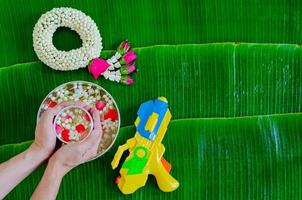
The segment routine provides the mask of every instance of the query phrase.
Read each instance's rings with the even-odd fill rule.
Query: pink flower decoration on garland
[[[126,53],[130,48],[130,44],[126,41],[123,41],[120,45],[117,50],[118,53],[122,55]]]
[[[134,79],[133,79],[129,76],[122,76],[121,80],[122,82],[123,83],[127,85],[132,85],[134,83]]]
[[[128,75],[126,74],[130,74],[136,71],[136,67],[133,65],[129,65],[131,66],[122,66],[121,69],[121,74]]]
[[[99,58],[94,58],[96,59],[93,59],[90,63],[88,67],[90,73],[93,75],[94,79],[97,79],[102,73],[106,71],[109,66],[110,66],[108,62],[104,60]]]
[[[119,46],[116,53],[110,58],[106,60],[100,58],[96,58],[91,61],[88,67],[89,71],[93,76],[96,80],[101,74],[106,79],[113,81],[119,82],[128,85],[130,85],[134,83],[134,79],[129,76],[125,76],[125,75],[129,75],[133,73],[137,70],[136,66],[132,63],[136,60],[137,56],[132,49],[131,51],[129,42],[125,41],[123,41]]]
[[[125,54],[122,59],[120,63],[123,64],[128,64],[134,61],[137,57],[133,50],[131,50]]]

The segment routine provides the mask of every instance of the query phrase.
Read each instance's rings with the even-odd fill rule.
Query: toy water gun
[[[164,159],[163,155],[165,148],[161,142],[162,142],[164,136],[171,118],[172,117],[168,107],[168,100],[164,97],[159,97],[158,99],[145,102],[141,105],[137,113],[138,116],[135,122],[136,129],[136,133],[134,137],[130,139],[123,145],[119,147],[111,164],[113,169],[117,167],[124,151],[129,150],[130,153],[123,164],[120,170],[120,176],[117,176],[116,183],[123,194],[131,194],[141,187],[145,186],[149,173],[155,176],[157,183],[160,189],[165,192],[170,192],[176,190],[179,185],[178,181],[169,174],[171,169],[171,164]]]

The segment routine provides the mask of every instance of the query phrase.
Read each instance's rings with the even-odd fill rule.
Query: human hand
[[[92,114],[94,125],[93,129],[89,136],[84,141],[77,143],[71,143],[64,145],[58,150],[56,152],[50,159],[49,163],[51,164],[49,165],[55,165],[56,167],[60,168],[61,173],[65,174],[67,173],[73,168],[91,159],[97,155],[97,151],[100,141],[102,133],[102,131],[100,121],[100,116],[98,111],[94,108],[89,108],[91,109],[88,109]]]
[[[30,147],[30,151],[31,150],[37,153],[38,153],[45,159],[49,157],[53,152],[55,148],[56,144],[56,134],[53,127],[53,122],[56,115],[65,107],[73,105],[84,107],[86,106],[86,104],[79,102],[64,102],[52,108],[48,108],[42,115],[37,124],[35,132],[35,137],[34,141]]]

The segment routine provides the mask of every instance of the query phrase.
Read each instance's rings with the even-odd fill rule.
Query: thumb
[[[92,149],[96,152],[97,149],[101,140],[102,132],[101,133],[100,129],[94,129],[96,130],[92,130],[92,131],[88,137],[82,142],[79,145],[82,150],[87,149],[87,148]]]
[[[39,121],[45,121],[51,123],[52,123],[55,116],[60,112],[63,107],[59,104],[52,108],[50,108],[43,113]]]

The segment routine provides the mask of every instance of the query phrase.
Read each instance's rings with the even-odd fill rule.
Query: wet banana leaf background
[[[233,199],[302,199],[302,51],[300,45],[302,41],[302,3],[297,0],[262,0],[211,0],[137,1],[131,0],[95,1],[42,1],[34,0],[27,2],[16,0],[13,5],[11,1],[1,1],[0,10],[0,162],[5,161],[28,147],[33,139],[37,111],[42,100],[53,88],[62,83],[73,80],[85,80],[99,84],[111,93],[119,106],[122,121],[119,136],[116,143],[109,152],[100,158],[74,169],[64,178],[57,199]],[[54,71],[39,61],[32,48],[32,29],[40,15],[54,7],[66,6],[80,9],[94,19],[100,30],[104,46],[103,57],[109,57],[120,41],[126,38],[130,40],[138,57],[137,64],[139,71],[134,77],[136,81],[135,85],[129,87],[118,85],[102,79],[94,80],[86,69],[69,72]],[[135,129],[132,125],[136,117],[136,112],[141,102],[165,95],[168,99],[173,118],[163,142],[166,147],[165,157],[172,165],[171,173],[180,183],[179,189],[171,193],[164,193],[159,190],[153,177],[149,178],[146,186],[132,195],[123,196],[113,182],[118,171],[112,171],[110,163],[118,146],[134,135]],[[10,193],[5,199],[28,199],[41,178],[46,165],[43,165]],[[66,29],[60,29],[55,33],[53,41],[59,49],[67,50],[81,46],[81,42],[76,34]]]

